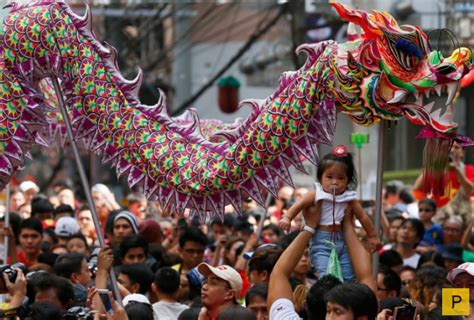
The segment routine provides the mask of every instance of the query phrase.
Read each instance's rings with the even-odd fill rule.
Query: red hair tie
[[[345,145],[339,145],[337,146],[336,146],[332,149],[331,154],[336,157],[345,157],[347,156],[349,152]]]

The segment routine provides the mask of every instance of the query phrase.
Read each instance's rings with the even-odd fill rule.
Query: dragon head
[[[454,121],[454,105],[453,100],[459,90],[462,77],[469,72],[472,62],[472,49],[462,47],[455,50],[450,56],[445,58],[439,51],[431,51],[427,35],[417,26],[399,25],[391,15],[385,12],[374,11],[370,13],[360,10],[352,9],[342,4],[332,2],[331,4],[342,18],[350,23],[348,30],[348,42],[339,44],[334,71],[338,81],[334,85],[334,94],[339,104],[356,122],[369,125],[382,119],[396,120],[405,115],[410,121],[423,126],[429,126],[438,132],[447,133],[455,132],[457,125]],[[357,32],[354,25],[359,26],[362,32]],[[438,96],[446,96],[439,100]]]

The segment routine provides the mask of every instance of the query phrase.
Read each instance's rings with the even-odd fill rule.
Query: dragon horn
[[[374,38],[378,37],[382,35],[382,31],[379,26],[374,20],[374,16],[364,11],[350,8],[350,7],[334,1],[330,1],[330,5],[334,8],[342,19],[360,26],[364,30],[365,38]]]
[[[354,23],[350,22],[348,25],[347,32],[347,37],[349,41],[353,41],[359,38],[360,36],[360,35],[357,30]]]

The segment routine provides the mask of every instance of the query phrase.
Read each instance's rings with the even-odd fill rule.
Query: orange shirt
[[[446,188],[445,194],[440,196],[432,195],[427,194],[421,190],[413,190],[413,194],[416,199],[419,200],[426,198],[431,198],[436,201],[437,207],[440,208],[444,206],[451,200],[455,197],[460,187],[460,184],[458,180],[454,169],[450,169],[448,175],[449,173],[446,183]],[[467,178],[472,182],[474,182],[474,165],[465,165],[465,173]]]

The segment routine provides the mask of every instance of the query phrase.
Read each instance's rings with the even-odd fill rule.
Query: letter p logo
[[[465,288],[442,288],[442,316],[469,316],[469,289]]]

